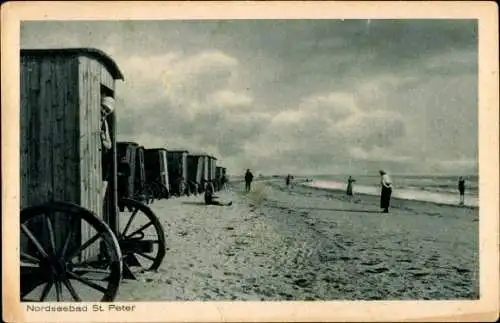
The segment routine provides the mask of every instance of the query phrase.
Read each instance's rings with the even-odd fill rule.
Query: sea
[[[393,191],[392,196],[396,198],[410,200],[415,200],[448,205],[458,205],[459,201],[458,180],[458,176],[440,176],[418,175],[390,175],[393,185]],[[337,190],[345,190],[348,176],[340,175],[317,175],[307,177],[308,181],[302,184],[304,185],[322,189]],[[380,195],[380,176],[362,176],[352,176],[356,181],[353,186],[354,195],[357,193],[371,195]],[[478,175],[462,176],[465,180],[465,198],[464,205],[474,207],[479,207],[479,202]]]

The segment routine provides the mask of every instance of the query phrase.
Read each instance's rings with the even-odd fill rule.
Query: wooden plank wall
[[[136,176],[138,176],[137,171],[137,166],[138,166],[136,162],[137,160],[137,147],[133,145],[128,145],[127,148],[127,159],[129,163],[130,169],[130,175],[128,179],[129,184],[128,189],[128,197],[133,198],[135,189],[135,184]]]
[[[81,55],[78,59],[79,65],[78,83],[79,87],[79,105],[80,111],[79,126],[80,130],[79,135],[79,151],[80,173],[81,206],[95,213],[99,218],[103,219],[103,189],[101,159],[102,150],[100,137],[101,125],[101,115],[100,111],[101,103],[101,84],[107,85],[112,90],[114,90],[114,84],[109,82],[112,78],[107,71],[98,61]],[[96,233],[83,223],[81,231],[82,233],[82,242],[86,241]],[[93,248],[87,248],[84,258],[95,255],[99,252],[99,248],[98,244],[94,244]]]
[[[204,166],[204,161],[203,157],[200,156],[199,158],[197,155],[197,169],[196,180],[199,184],[203,184],[202,183]]]
[[[137,149],[136,158],[136,164],[138,175],[136,178],[135,184],[136,190],[139,190],[143,188],[146,181],[145,167],[144,156],[144,148],[141,147]]]
[[[187,181],[188,176],[188,172],[187,157],[188,153],[187,152],[183,152],[182,155],[181,165],[182,165],[182,175],[185,181]]]
[[[79,184],[80,179],[77,150],[78,126],[78,115],[77,60],[65,57],[51,56],[53,57],[21,57],[21,114],[20,130],[21,208],[42,204],[51,201],[64,201],[79,204]],[[56,213],[57,220],[54,224],[54,230],[56,234],[56,243],[61,244],[71,223]],[[39,226],[40,231],[36,233],[44,240],[46,231],[44,226]]]
[[[160,164],[160,168],[161,176],[163,177],[165,186],[170,189],[170,183],[172,179],[169,178],[169,171],[167,159],[167,151],[163,150],[159,150]]]
[[[209,157],[207,156],[203,156],[202,158],[204,163],[203,170],[203,178],[206,180],[210,179],[209,178]]]
[[[213,181],[216,177],[216,170],[217,160],[213,158],[212,161],[212,166],[211,173],[212,171],[211,177],[212,175],[212,179]]]

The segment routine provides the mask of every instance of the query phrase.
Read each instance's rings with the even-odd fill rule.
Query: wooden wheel
[[[149,207],[135,200],[125,198],[119,201],[120,210],[120,223],[124,223],[120,228],[119,242],[123,253],[128,264],[132,266],[139,266],[146,270],[156,270],[161,265],[166,253],[166,246],[164,229],[157,217]]]
[[[99,301],[108,302],[114,300],[120,284],[122,271],[121,252],[117,239],[111,230],[104,222],[91,212],[77,205],[61,202],[54,202],[21,210],[21,225],[20,230],[21,238],[20,253],[21,273],[20,277],[21,301]]]

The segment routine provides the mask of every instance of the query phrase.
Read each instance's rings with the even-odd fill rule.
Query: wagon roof
[[[139,144],[135,142],[125,141],[121,141],[117,142],[117,145],[127,145],[140,146]]]
[[[183,152],[189,153],[189,151],[184,149],[169,149],[168,152],[173,153],[185,153]]]
[[[163,148],[147,148],[144,150],[149,151],[167,151],[167,149]]]
[[[32,56],[55,55],[62,55],[75,56],[79,55],[86,56],[93,58],[97,60],[105,66],[110,72],[114,79],[124,80],[124,77],[118,66],[114,60],[110,56],[104,52],[98,49],[92,48],[54,48],[50,49],[21,49],[21,56]]]

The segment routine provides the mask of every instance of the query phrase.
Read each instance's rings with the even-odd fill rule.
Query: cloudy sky
[[[125,82],[117,85],[119,124],[119,139],[136,141],[147,147],[183,148],[213,153],[234,175],[250,167],[255,173],[358,174],[376,174],[380,167],[395,173],[477,173],[477,23],[470,20],[233,20],[229,21],[182,21],[24,22],[21,27],[21,48],[94,47],[103,50],[113,57],[125,75]]]

